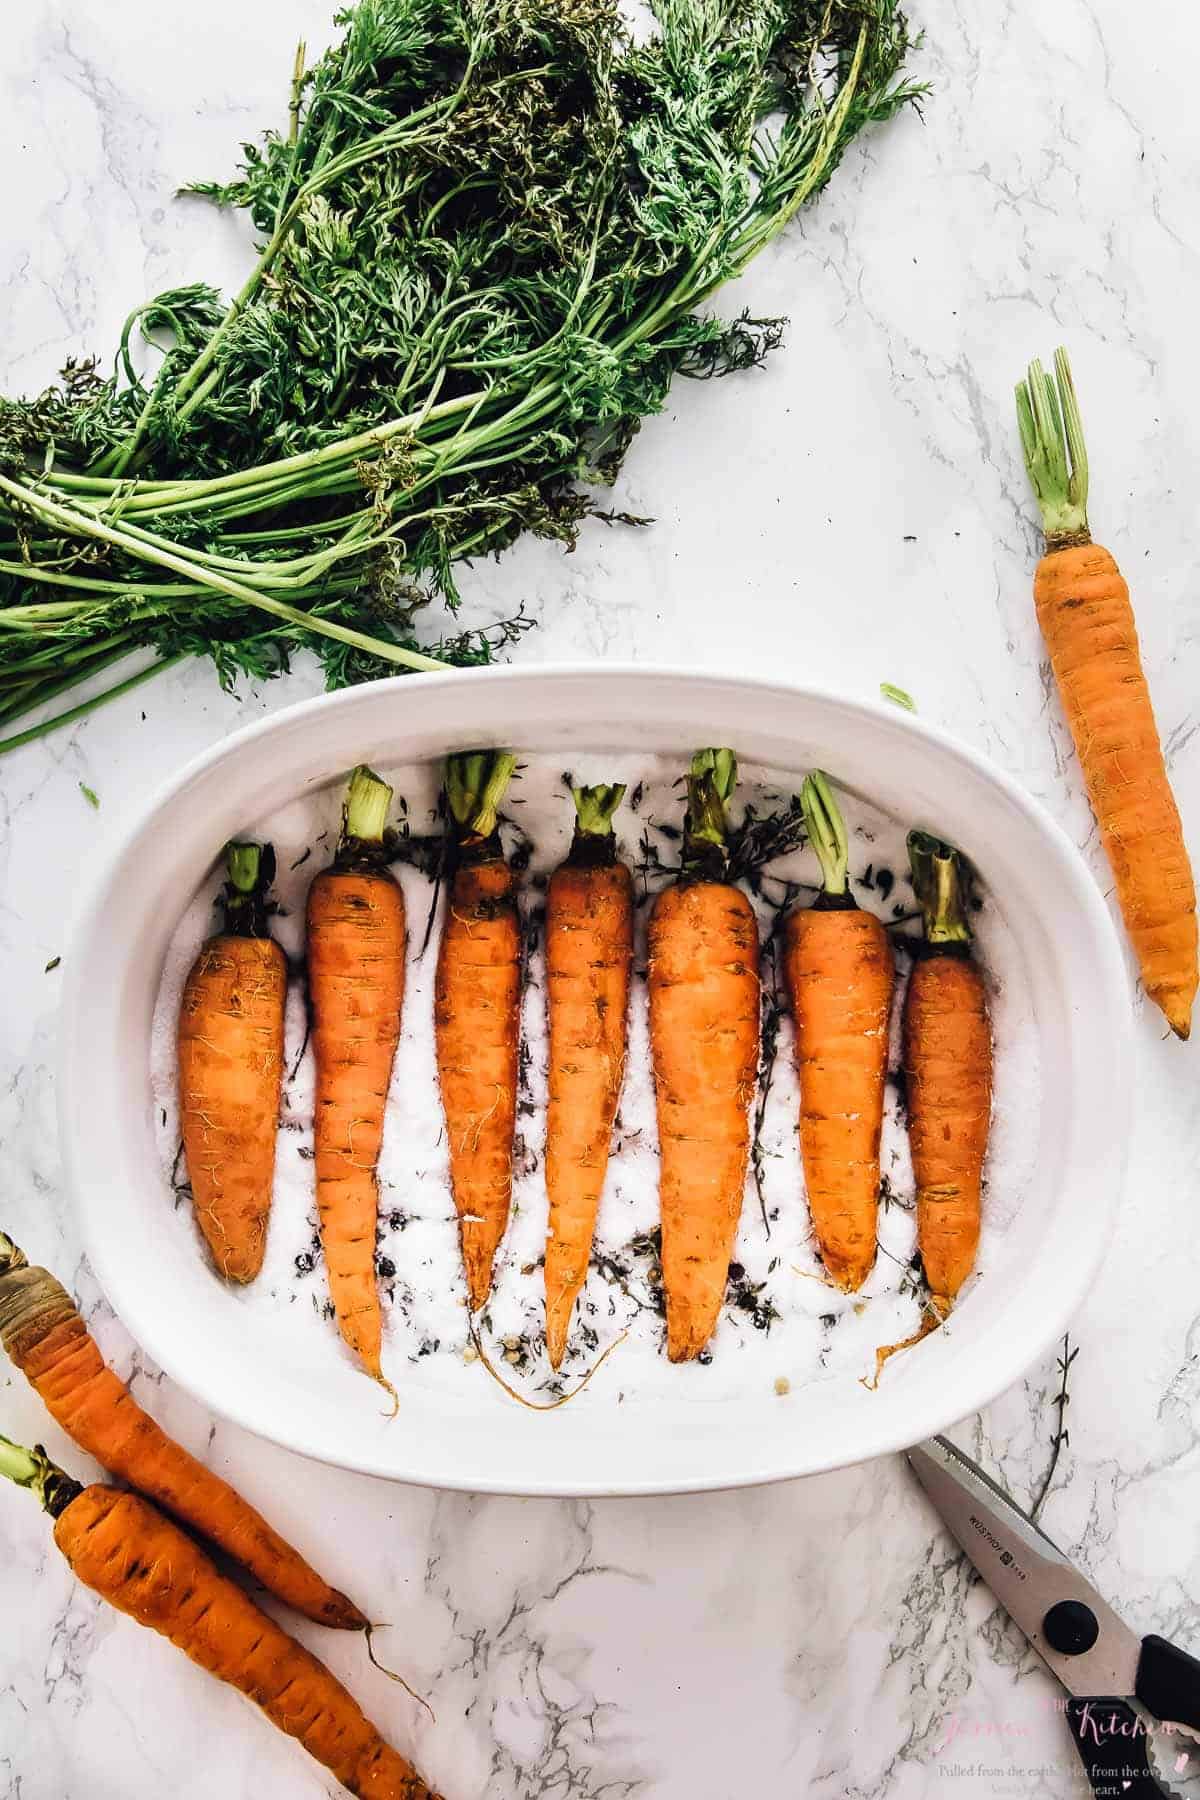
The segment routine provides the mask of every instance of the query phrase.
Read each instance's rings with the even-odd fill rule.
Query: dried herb
[[[211,656],[222,682],[282,674],[297,648],[315,650],[333,687],[400,670],[488,662],[523,624],[418,643],[412,617],[429,598],[457,604],[455,566],[532,533],[570,546],[595,507],[594,483],[612,482],[643,417],[661,410],[675,374],[709,377],[754,366],[779,341],[779,320],[721,319],[702,310],[828,181],[850,143],[919,92],[902,75],[909,37],[895,0],[655,0],[656,32],[633,39],[614,0],[364,0],[340,16],[343,37],[306,72],[298,65],[287,127],[246,148],[239,176],[191,190],[248,215],[260,241],[257,261],[232,303],[198,280],[135,306],[123,328],[111,377],[93,360],[73,360],[45,393],[0,403],[0,727],[4,749],[89,710],[191,654]],[[52,719],[11,734],[15,723],[140,651],[154,660]]]
[[[1049,1493],[1063,1446],[1069,1444],[1069,1432],[1065,1423],[1066,1410],[1070,1399],[1068,1380],[1071,1368],[1078,1354],[1078,1346],[1071,1349],[1068,1334],[1063,1339],[1062,1352],[1056,1363],[1061,1385],[1052,1403],[1056,1411],[1056,1428],[1052,1441],[1050,1458],[1046,1472],[1032,1501],[1029,1515],[1036,1519]]]

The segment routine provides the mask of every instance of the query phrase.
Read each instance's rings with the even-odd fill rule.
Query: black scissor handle
[[[1149,1762],[1145,1723],[1124,1700],[1101,1697],[1071,1697],[1066,1704],[1066,1717],[1096,1800],[1164,1800],[1166,1792],[1154,1775]]]
[[[1143,1640],[1136,1678],[1135,1695],[1158,1719],[1200,1730],[1200,1661],[1161,1637],[1151,1634]]]

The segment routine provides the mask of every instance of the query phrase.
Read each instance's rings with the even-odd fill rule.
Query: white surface
[[[636,443],[616,503],[657,518],[642,534],[595,528],[572,558],[536,544],[471,577],[472,616],[496,616],[524,596],[545,621],[519,658],[638,656],[824,682],[873,698],[881,678],[906,686],[931,718],[991,755],[1055,813],[1109,889],[1044,665],[1029,593],[1035,542],[1010,412],[1012,383],[1028,355],[1071,344],[1092,445],[1094,523],[1132,576],[1150,679],[1194,856],[1200,853],[1195,496],[1200,489],[1200,232],[1194,92],[1200,14],[1165,1],[1079,0],[1010,9],[920,0],[931,101],[848,159],[816,212],[756,266],[728,305],[791,314],[789,342],[766,371],[682,388]],[[141,1357],[101,1303],[63,1199],[54,1116],[57,1007],[68,915],[119,824],[165,776],[242,723],[315,688],[310,676],[237,701],[197,667],[0,767],[0,1111],[4,1220],[82,1294],[106,1350],[161,1419],[241,1486],[395,1630],[380,1642],[437,1700],[436,1728],[351,1645],[304,1629],[400,1744],[413,1745],[449,1800],[737,1800],[757,1786],[775,1800],[1070,1799],[1078,1779],[1052,1682],[960,1564],[898,1459],[763,1490],[652,1501],[512,1501],[413,1490],[308,1464],[212,1419]],[[29,0],[6,15],[0,71],[5,226],[0,236],[0,349],[6,390],[40,384],[68,353],[109,346],[133,301],[175,279],[236,279],[246,253],[232,225],[170,195],[182,180],[231,169],[234,142],[281,115],[294,38],[323,41],[330,2]],[[1200,1321],[1194,1244],[1200,1135],[1200,1043],[1178,1046],[1140,1004],[1129,1177],[1108,1257],[1075,1324],[1070,1433],[1042,1518],[1131,1623],[1200,1647]],[[26,1498],[0,1495],[0,1794],[6,1800],[321,1799],[332,1787],[226,1692],[74,1585]],[[956,1434],[1022,1497],[1045,1475],[1057,1378],[1052,1357]],[[85,1470],[24,1385],[0,1371],[3,1427]]]
[[[1063,1328],[1092,1279],[1116,1201],[1126,1136],[1128,998],[1124,970],[1102,900],[1069,843],[1016,785],[904,710],[761,683],[616,668],[480,672],[378,683],[292,708],[191,764],[134,826],[81,910],[67,982],[61,1122],[67,1185],[79,1204],[90,1261],[123,1321],[156,1361],[200,1399],[288,1447],[370,1473],[481,1491],[573,1495],[669,1492],[809,1474],[908,1445],[946,1427],[1008,1386]],[[877,1301],[859,1325],[859,1367],[797,1363],[785,1328],[774,1351],[793,1388],[781,1404],[759,1356],[741,1359],[745,1377],[730,1388],[728,1329],[711,1346],[722,1372],[656,1365],[653,1338],[621,1351],[573,1403],[546,1415],[519,1408],[477,1367],[432,1357],[405,1371],[384,1354],[402,1402],[396,1421],[349,1358],[337,1354],[288,1283],[273,1298],[271,1270],[248,1293],[218,1281],[171,1196],[150,1080],[154,1015],[166,949],[218,846],[300,800],[360,759],[385,770],[479,743],[504,743],[519,719],[518,750],[569,763],[624,715],[632,721],[620,739],[636,780],[653,752],[673,752],[677,767],[708,729],[753,764],[801,775],[815,763],[894,817],[933,822],[967,853],[1017,945],[1019,978],[1034,998],[1036,1044],[998,1040],[998,1061],[1032,1056],[1041,1067],[1040,1096],[1025,1099],[1030,1152],[1016,1216],[1003,1162],[992,1167],[980,1277],[963,1296],[949,1327],[894,1364],[877,1390],[864,1387],[872,1343],[892,1342],[916,1329],[917,1315]],[[458,1286],[454,1238],[448,1231],[440,1265],[444,1290]],[[409,999],[402,1047],[431,1026]],[[415,1276],[402,1239],[393,1250],[402,1279]],[[520,820],[537,837],[536,801]]]

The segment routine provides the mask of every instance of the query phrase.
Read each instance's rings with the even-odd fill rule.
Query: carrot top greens
[[[68,1476],[50,1460],[41,1445],[31,1451],[0,1435],[0,1475],[35,1494],[46,1512],[56,1519],[82,1491],[81,1485]]]
[[[707,748],[694,753],[686,780],[687,796],[681,874],[684,879],[724,879],[728,868],[729,846],[726,804],[731,797],[737,782],[737,761],[734,752],[727,748]]]
[[[183,655],[209,654],[223,682],[279,674],[299,646],[317,652],[332,687],[404,669],[488,661],[524,622],[417,643],[413,610],[431,598],[456,606],[456,566],[531,533],[571,544],[596,505],[591,484],[613,480],[643,417],[661,410],[674,375],[712,376],[754,365],[781,340],[781,320],[716,317],[707,306],[825,185],[859,132],[892,117],[919,90],[903,77],[909,34],[896,0],[652,0],[653,29],[631,34],[617,0],[361,0],[340,15],[341,38],[308,69],[298,57],[286,127],[245,148],[240,174],[190,190],[247,215],[259,240],[256,262],[232,302],[198,280],[139,302],[124,323],[111,375],[77,358],[43,394],[0,404],[0,732],[139,650],[154,660],[61,716],[78,716]]]
[[[491,840],[498,828],[498,809],[516,767],[516,757],[507,750],[461,754],[448,757],[445,769],[445,795],[452,822],[460,839]]]
[[[827,776],[815,769],[804,781],[801,791],[801,803],[806,831],[820,865],[822,876],[822,900],[841,906],[854,906],[848,891],[848,838],[844,820]]]
[[[268,917],[272,907],[268,899],[268,892],[274,879],[276,864],[273,846],[249,841],[233,841],[226,846],[227,879],[218,902],[223,918],[224,932],[245,936],[265,936],[268,932]]]
[[[612,834],[614,817],[626,792],[624,783],[589,787],[571,787],[576,813],[575,831],[582,836],[608,836]]]
[[[972,934],[967,915],[969,876],[960,852],[932,835],[918,830],[909,833],[907,842],[914,892],[923,915],[926,942],[934,946],[969,946]]]
[[[1046,546],[1053,548],[1069,542],[1085,541],[1090,537],[1087,514],[1089,467],[1078,402],[1066,350],[1060,346],[1055,353],[1055,381],[1046,373],[1038,359],[1030,363],[1027,378],[1016,387],[1017,414],[1025,462],[1042,517]]]

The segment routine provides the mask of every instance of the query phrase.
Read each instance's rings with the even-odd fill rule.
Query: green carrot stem
[[[469,753],[448,757],[445,768],[445,794],[452,821],[460,838],[492,839],[498,828],[498,809],[516,767],[516,756],[507,750]]]
[[[732,794],[737,781],[737,762],[733,751],[726,748],[710,748],[695,752],[687,779],[688,804],[687,813],[687,828],[689,837],[697,842],[707,843],[725,850],[727,826],[725,806]]]
[[[239,896],[253,893],[258,885],[262,859],[261,845],[250,842],[235,842],[229,844],[227,851],[227,863],[230,885]]]
[[[0,492],[5,492],[35,513],[64,526],[68,530],[106,542],[145,560],[192,578],[200,585],[214,588],[306,631],[327,636],[376,656],[418,670],[444,670],[448,665],[434,658],[342,626],[315,613],[305,613],[266,596],[243,581],[235,580],[214,569],[206,569],[191,558],[106,526],[77,507],[66,507],[53,503],[35,488],[25,487],[0,473]]]
[[[809,840],[817,856],[822,875],[822,899],[841,905],[853,905],[848,892],[848,838],[844,819],[826,775],[815,769],[804,781],[801,791],[801,807]]]
[[[576,813],[575,832],[581,836],[611,836],[613,831],[612,821],[626,792],[625,783],[587,787],[571,787]]]
[[[708,748],[695,752],[687,775],[687,802],[680,878],[687,880],[723,880],[726,874],[728,857],[726,804],[732,795],[737,781],[737,763],[735,753],[729,748]]]
[[[1042,518],[1047,549],[1090,540],[1087,513],[1089,470],[1079,406],[1067,354],[1062,346],[1055,351],[1055,383],[1036,359],[1030,364],[1026,380],[1016,386],[1016,408],[1025,463]]]
[[[275,855],[271,844],[261,845],[252,841],[234,841],[226,846],[226,857],[228,878],[219,903],[223,914],[223,929],[226,934],[238,936],[263,937],[268,935],[270,906],[268,896],[275,872]]]
[[[386,824],[394,790],[366,765],[358,765],[351,774],[343,807],[342,826],[335,858],[335,866],[341,868],[362,864],[379,865],[386,861]]]
[[[185,660],[186,651],[157,660],[109,689],[65,711],[0,741],[0,756],[38,739],[61,726],[82,719],[109,702],[131,691],[156,675]]]
[[[612,821],[626,791],[624,784],[571,788],[575,809],[575,826],[567,861],[570,866],[579,869],[597,869],[612,866],[616,860],[616,842]]]
[[[32,1452],[0,1435],[0,1475],[35,1494],[46,1512],[56,1519],[83,1490],[81,1485],[50,1461],[43,1447],[37,1445]]]
[[[933,946],[969,946],[972,934],[967,917],[969,876],[959,851],[930,834],[917,830],[909,833],[907,842],[914,893],[923,915],[926,942]]]

